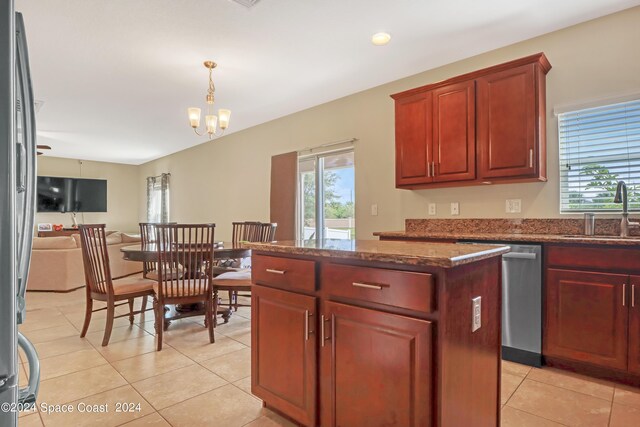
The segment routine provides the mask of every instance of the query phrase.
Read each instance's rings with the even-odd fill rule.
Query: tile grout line
[[[607,426],[610,426],[611,424],[611,420],[613,411],[613,407],[615,396],[615,387],[613,393],[613,394],[611,402],[609,415],[608,419]]]
[[[215,390],[219,389],[228,385],[233,385],[232,383],[228,382],[225,379],[225,384],[222,384],[207,391],[194,396],[188,398],[178,402],[173,403],[170,405],[160,409],[156,409],[152,404],[150,404],[156,411],[156,412],[160,413],[160,411],[164,411],[177,405],[184,403],[188,401],[199,397],[203,395],[204,394],[209,393]],[[135,384],[131,384],[131,385],[135,390],[137,393],[142,395],[134,385]]]
[[[513,397],[516,393],[517,391],[524,382],[526,378],[526,376],[522,377],[519,383],[514,390],[509,396],[509,398],[505,401],[504,405],[507,405],[508,403]],[[502,371],[501,374],[502,376]]]
[[[581,395],[586,396],[597,399],[607,402],[609,402],[609,400],[596,396],[579,391],[560,386],[533,379],[527,379],[530,381],[538,383],[568,391],[570,391],[581,394]],[[611,402],[613,402],[613,397],[612,395]],[[614,388],[614,392],[615,394],[615,390]]]
[[[245,350],[250,347],[245,346],[245,348],[240,349],[231,351],[223,354],[199,361],[200,362],[196,361],[196,363],[200,364],[202,366],[206,369],[209,369],[202,365],[203,362],[205,362],[218,358],[222,357]],[[242,345],[245,345],[237,341],[236,342]],[[234,340],[232,341],[236,341],[231,338],[228,338]]]
[[[509,408],[514,409],[533,416],[564,426],[568,427],[572,427],[570,425],[559,422],[551,419],[544,416],[527,411],[523,409],[517,408],[513,406],[507,405],[505,403],[505,406],[509,406]]]

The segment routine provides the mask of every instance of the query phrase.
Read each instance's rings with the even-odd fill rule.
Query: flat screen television
[[[99,179],[89,179],[57,177],[38,176],[37,185],[37,212],[107,212],[107,181]]]

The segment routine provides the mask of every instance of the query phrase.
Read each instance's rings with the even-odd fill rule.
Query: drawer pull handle
[[[325,341],[329,340],[330,338],[325,337],[325,322],[329,322],[331,320],[322,315],[321,316],[321,320],[320,324],[321,330],[321,347],[325,347]]]
[[[632,289],[631,296],[631,300],[632,298],[631,305],[633,307],[635,307],[635,284],[632,284],[631,291]]]
[[[309,328],[309,320],[310,316],[313,316],[313,313],[311,313],[307,310],[305,310],[305,326],[304,324],[305,332],[305,341],[308,341],[309,339],[309,335],[313,333],[313,331],[310,331]]]
[[[386,287],[389,287],[389,285],[381,284],[371,284],[359,282],[354,282],[353,281],[352,286],[357,287],[371,289],[381,290]]]
[[[626,283],[622,285],[622,305],[625,306],[626,306]]]
[[[286,272],[286,270],[282,270],[272,269],[267,268],[266,271],[266,272],[275,274],[284,275]]]
[[[533,168],[533,159],[534,151],[535,150],[531,149],[529,151],[529,168]]]

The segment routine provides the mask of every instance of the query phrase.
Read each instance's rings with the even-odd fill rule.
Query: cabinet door
[[[432,326],[430,322],[327,301],[323,309],[325,326],[320,340],[324,345],[321,350],[322,402],[321,426],[427,426],[432,425],[432,343]]]
[[[625,295],[628,279],[627,275],[597,273],[555,269],[548,269],[546,285],[546,313],[544,351],[545,356],[555,356],[623,370],[627,370],[627,338],[628,314],[627,299]]]
[[[471,180],[476,179],[475,155],[475,81],[470,81],[457,84],[450,85],[437,89],[433,92],[433,134],[434,182],[440,182]]]
[[[282,412],[304,425],[311,426],[316,425],[317,351],[315,334],[316,298],[255,285],[252,289],[252,393],[267,402],[269,406]]]
[[[432,181],[431,170],[431,146],[428,141],[431,137],[432,129],[432,96],[431,91],[396,100],[395,108],[396,162],[396,186],[426,183]]]
[[[481,178],[525,177],[537,174],[537,166],[539,133],[536,105],[536,94],[535,65],[531,64],[477,78],[478,99],[477,110],[477,118],[479,174]]]
[[[629,353],[628,370],[633,373],[640,375],[640,276],[630,276],[630,283],[631,286],[629,296],[629,337],[628,341],[629,349]]]

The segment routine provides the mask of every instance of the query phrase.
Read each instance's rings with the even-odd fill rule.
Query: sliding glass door
[[[299,223],[298,239],[355,239],[355,216],[354,153],[352,149],[342,150],[319,154],[310,154],[299,157],[298,187],[299,199]]]

